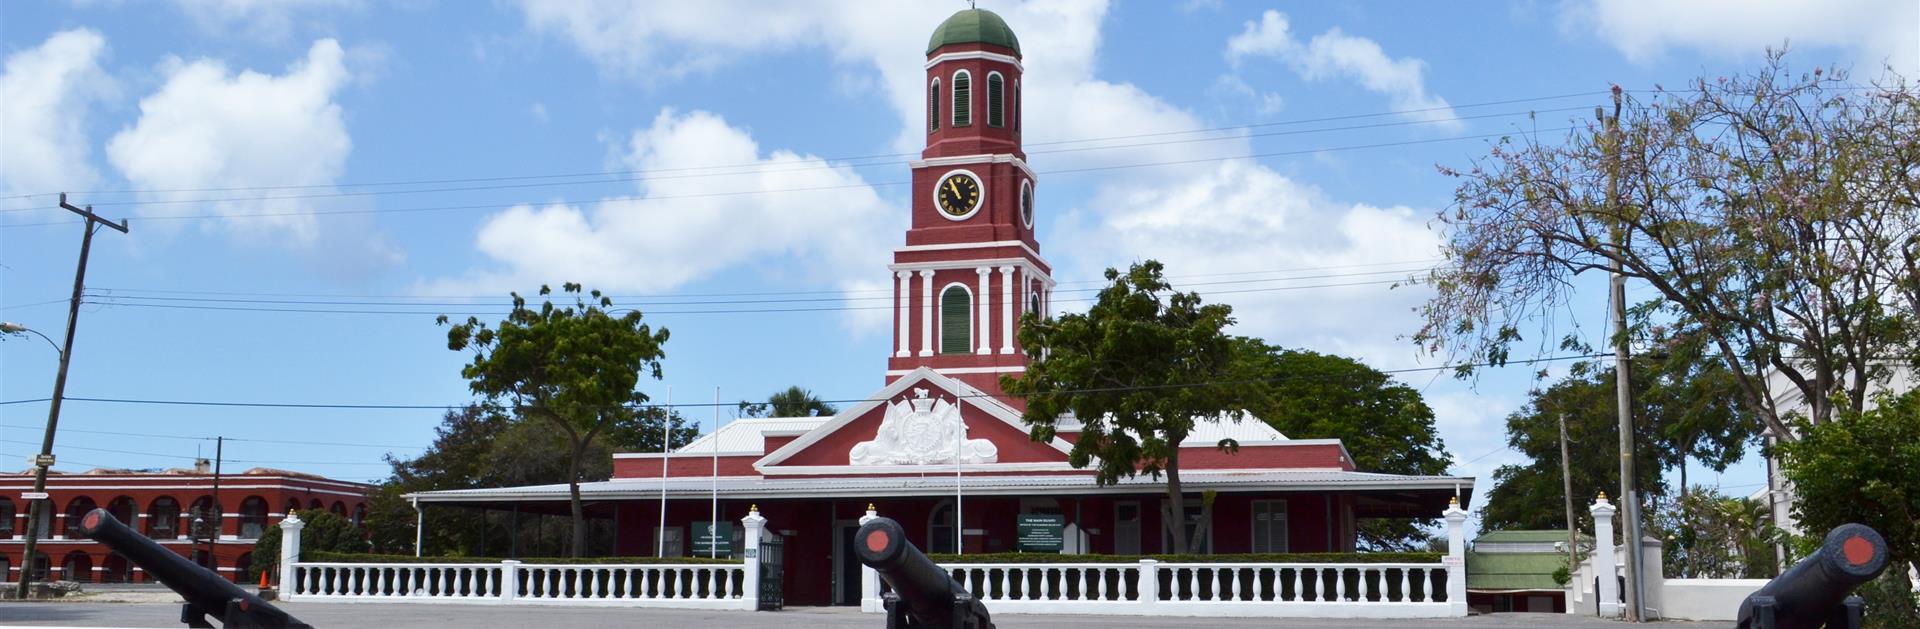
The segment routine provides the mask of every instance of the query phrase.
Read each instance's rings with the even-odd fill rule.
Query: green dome
[[[958,12],[946,20],[933,32],[927,50],[930,55],[943,46],[958,44],[983,43],[1012,49],[1016,57],[1020,55],[1019,43],[1016,36],[1003,19],[993,12],[981,9],[966,9]]]

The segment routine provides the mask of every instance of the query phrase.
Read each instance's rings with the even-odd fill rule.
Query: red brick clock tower
[[[895,249],[894,350],[889,361],[888,383],[922,365],[992,394],[1000,393],[999,376],[1021,374],[1027,362],[1015,338],[1018,319],[1027,312],[1047,313],[1054,283],[1034,235],[1035,176],[1021,147],[1022,123],[1021,53],[1016,36],[997,14],[973,8],[958,12],[935,29],[927,50],[925,87],[927,148],[912,164],[912,215],[905,246]]]

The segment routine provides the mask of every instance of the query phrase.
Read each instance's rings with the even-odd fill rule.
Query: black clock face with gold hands
[[[972,176],[957,173],[949,176],[940,182],[936,197],[941,210],[950,216],[964,216],[974,211],[981,199],[980,185]]]

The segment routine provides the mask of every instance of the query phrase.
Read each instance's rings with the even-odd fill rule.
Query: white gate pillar
[[[878,571],[862,563],[861,568],[861,593],[860,606],[863,613],[878,613],[884,611],[880,590],[880,581]],[[859,524],[863,526],[872,520],[879,517],[874,505],[870,503],[864,515],[859,520]]]
[[[1466,617],[1468,613],[1465,558],[1464,524],[1469,514],[1459,506],[1458,497],[1453,497],[1443,515],[1447,523],[1448,554],[1443,561],[1448,574],[1447,599],[1450,615],[1457,617]]]
[[[1611,617],[1620,615],[1619,595],[1612,519],[1617,510],[1602,491],[1589,510],[1594,520],[1595,534],[1592,562],[1597,583],[1596,594],[1599,616]]]
[[[281,531],[281,548],[279,565],[281,597],[288,597],[298,593],[299,587],[296,577],[294,564],[300,560],[301,531],[306,524],[290,511],[280,523]]]
[[[749,514],[741,519],[744,526],[744,541],[743,582],[742,586],[744,607],[748,611],[757,610],[760,596],[760,571],[761,565],[760,550],[766,519],[759,514],[756,505],[750,506]]]

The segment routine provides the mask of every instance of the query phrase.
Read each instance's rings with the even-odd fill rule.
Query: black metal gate
[[[772,535],[763,539],[758,550],[760,564],[759,583],[760,587],[758,609],[762,611],[775,611],[784,608],[784,539],[777,535]]]

